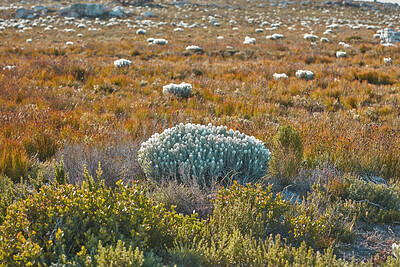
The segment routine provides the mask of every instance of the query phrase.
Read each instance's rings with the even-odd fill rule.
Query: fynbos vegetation
[[[38,4],[0,0],[0,266],[367,266],[399,266],[400,226],[400,92],[399,7],[395,5],[361,1],[205,1],[120,1],[101,4],[42,2]]]

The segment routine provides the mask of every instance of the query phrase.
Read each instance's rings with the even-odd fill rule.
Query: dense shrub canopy
[[[114,245],[119,240],[144,249],[157,249],[161,246],[170,246],[177,232],[175,230],[182,229],[182,223],[192,217],[185,217],[178,215],[173,211],[167,211],[162,204],[157,205],[147,198],[143,187],[135,183],[130,188],[118,182],[118,186],[114,191],[92,183],[85,183],[81,186],[61,185],[43,186],[39,192],[26,199],[21,201],[10,207],[3,223],[0,227],[0,264],[25,266],[30,265],[49,264],[60,261],[71,260],[80,257],[86,260],[87,256],[93,258],[100,241],[105,245]]]
[[[150,139],[143,143],[139,152],[138,161],[149,178],[158,180],[163,176],[170,174],[177,174],[182,167],[188,170],[191,175],[195,175],[200,180],[208,181],[213,177],[221,179],[227,176],[232,176],[241,182],[255,181],[265,175],[270,157],[270,151],[266,149],[261,141],[252,136],[251,137],[237,131],[229,130],[225,127],[221,126],[216,127],[210,124],[207,126],[196,124],[181,124],[166,130],[160,134],[154,134]]]

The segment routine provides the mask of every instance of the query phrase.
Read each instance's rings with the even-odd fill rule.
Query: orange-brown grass
[[[171,23],[176,8],[168,5],[166,9],[153,9],[159,16],[152,21],[164,21],[169,23],[162,28],[151,28],[145,36],[135,35],[136,28],[129,29],[123,24],[95,31],[83,29],[71,34],[54,30],[44,32],[39,26],[21,34],[10,28],[0,33],[2,44],[0,48],[0,137],[4,145],[0,167],[3,173],[20,151],[21,163],[37,157],[41,160],[47,160],[68,141],[96,140],[100,142],[115,130],[124,130],[134,138],[142,138],[180,122],[223,124],[261,139],[268,145],[280,124],[290,124],[300,131],[304,145],[304,155],[310,169],[323,161],[330,161],[344,171],[381,175],[387,178],[398,178],[400,171],[398,159],[400,134],[398,130],[400,93],[399,89],[399,48],[379,46],[379,40],[371,38],[375,31],[365,29],[353,30],[344,25],[331,36],[328,44],[318,42],[314,45],[303,39],[303,34],[309,32],[294,21],[286,24],[296,24],[296,30],[288,30],[286,26],[279,27],[277,32],[285,35],[285,40],[265,40],[269,32],[255,33],[258,23],[250,24],[240,16],[247,10],[250,17],[258,12],[265,15],[264,21],[279,14],[282,22],[298,14],[290,8],[261,8],[258,3],[250,3],[247,8],[213,10],[223,15],[220,28],[204,22],[208,28],[185,28],[183,32],[174,32]],[[193,84],[193,93],[186,99],[163,95],[161,87],[172,82],[179,83],[184,81]],[[200,8],[185,8],[190,16],[184,21],[203,23],[202,16],[209,16]],[[341,11],[344,17],[355,18],[365,16],[360,10],[330,8],[338,17]],[[312,70],[316,75],[313,81],[298,80],[294,74],[300,69]],[[304,10],[304,15],[316,16],[325,22],[332,15],[323,13],[317,8],[310,7]],[[164,46],[147,45],[147,37],[157,38],[159,33],[170,42]],[[347,58],[337,59],[334,52],[345,49],[338,44],[342,40],[353,46],[346,50]],[[132,60],[130,68],[116,68],[112,62],[119,58]],[[313,31],[321,37],[326,25],[312,23]],[[200,46],[204,53],[190,53],[184,49],[193,44]],[[242,44],[246,34],[257,39],[255,46]],[[286,80],[274,81],[273,74],[285,72],[290,77]],[[238,22],[239,31],[232,31],[229,21],[233,14]],[[393,65],[383,65],[383,57],[392,57]],[[14,70],[2,70],[6,65],[16,65]],[[33,38],[33,43],[26,44],[26,38]],[[76,38],[77,32],[82,32],[84,37]],[[76,44],[66,47],[66,40]],[[219,35],[225,36],[224,40],[216,40]],[[71,24],[59,28],[72,28]],[[143,132],[143,128],[152,130]]]

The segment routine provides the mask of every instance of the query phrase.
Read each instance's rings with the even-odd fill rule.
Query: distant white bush
[[[245,38],[245,42],[244,40],[243,44],[255,44],[256,40],[255,38],[252,38],[248,36],[246,36]]]
[[[184,97],[182,98],[188,97],[192,89],[192,85],[184,82],[180,84],[175,84],[173,83],[163,86],[163,93],[166,94],[173,94],[177,96]]]
[[[75,44],[71,41],[67,41],[66,44],[68,46],[73,45]]]
[[[346,52],[341,51],[337,51],[336,53],[336,57],[339,58],[345,58],[347,56]]]
[[[189,45],[191,46],[187,46],[186,49],[187,51],[194,52],[199,52],[203,50],[198,46],[196,45]]]
[[[219,126],[192,124],[180,124],[175,127],[170,128],[159,134],[155,134],[148,140],[142,144],[138,154],[138,161],[148,178],[159,180],[160,178],[169,174],[174,174],[179,175],[179,170],[182,168],[199,179],[200,182],[210,182],[210,178],[228,179],[232,176],[234,180],[238,180],[242,183],[255,182],[266,174],[270,157],[270,153],[261,141],[252,136],[251,137],[237,131],[227,130],[227,127]]]
[[[304,39],[311,41],[315,41],[319,39],[319,37],[315,35],[311,34],[306,34],[308,33],[304,34]]]
[[[326,28],[333,29],[338,29],[339,27],[339,25],[337,24],[333,24],[326,26]]]
[[[314,75],[314,73],[308,70],[298,70],[296,73],[296,77],[300,79],[300,78],[303,79],[309,80],[313,79]]]
[[[392,63],[392,59],[390,58],[384,58],[383,60],[385,64],[391,64]]]
[[[339,45],[343,46],[345,48],[351,48],[352,46],[348,44],[347,44],[344,42],[339,42]]]
[[[260,33],[264,32],[264,30],[259,28],[254,30],[256,31],[254,32]]]
[[[168,44],[168,41],[164,39],[153,39],[152,43],[158,45],[164,45]]]
[[[287,79],[289,77],[284,73],[279,73],[281,74],[275,73],[274,72],[273,77],[276,81],[277,80],[283,79]]]
[[[284,37],[284,35],[275,33],[274,34],[266,36],[266,39],[270,39],[274,40],[279,39],[283,39]]]
[[[128,67],[131,65],[131,61],[126,59],[119,59],[114,61],[114,66],[119,67],[117,68]]]
[[[17,67],[15,66],[9,65],[4,67],[3,66],[3,70],[12,70]]]
[[[328,43],[329,41],[329,39],[325,37],[323,37],[319,40],[324,43]]]
[[[145,35],[146,34],[146,30],[142,29],[138,29],[136,32],[136,34]]]

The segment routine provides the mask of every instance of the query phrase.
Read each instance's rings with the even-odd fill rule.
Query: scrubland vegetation
[[[13,9],[0,9],[0,16],[7,25],[0,33],[0,265],[13,266],[399,266],[400,229],[400,46],[383,46],[374,35],[378,29],[389,27],[399,30],[398,10],[374,3],[377,8],[327,5],[318,1],[280,3],[271,1],[199,2],[176,6],[166,1],[150,7],[133,7],[135,15],[114,19],[65,19],[52,10],[33,27],[33,20],[13,21]],[[190,124],[226,126],[226,132],[212,132],[207,140],[194,128],[186,142],[179,143],[184,135],[168,137],[168,145],[159,138],[165,130]],[[160,149],[140,146],[156,133],[154,141]],[[313,77],[295,77],[299,69],[311,72]],[[157,17],[139,18],[146,11],[152,11]],[[182,84],[187,87],[184,93],[176,92]],[[171,149],[179,152],[172,163]],[[10,2],[2,1],[3,6],[10,6]],[[157,45],[162,38],[168,43]],[[214,160],[204,161],[211,154]],[[242,42],[254,38],[254,43]]]

